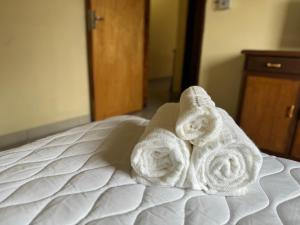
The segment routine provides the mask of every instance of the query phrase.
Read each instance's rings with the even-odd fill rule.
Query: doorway
[[[174,76],[176,58],[178,54],[177,51],[179,27],[179,17],[186,17],[182,15],[179,15],[187,12],[187,8],[180,8],[180,0],[149,0],[149,15],[148,38],[148,75],[146,79],[147,90],[147,95],[145,108],[137,114],[143,117],[151,118],[157,108],[166,102],[170,101],[170,96],[173,78]]]
[[[148,59],[148,76],[146,80],[147,84],[147,103],[144,109],[136,114],[147,118],[151,118],[159,106],[170,101],[178,101],[181,92],[188,87],[194,85],[198,84],[201,51],[204,22],[205,5],[206,1],[202,0],[150,0],[149,5],[149,10]]]
[[[186,87],[198,84],[205,6],[206,0],[125,0],[121,3],[125,6],[120,6],[121,2],[105,0],[87,0],[87,21],[90,22],[87,30],[89,51],[89,55],[91,110],[93,121],[115,115],[130,113],[147,118],[151,118],[159,106],[170,101],[177,101],[181,93]],[[111,35],[115,35],[115,42],[112,46]],[[115,50],[113,55],[107,50]],[[128,38],[124,40],[124,34],[126,34]],[[132,69],[129,65],[135,65]],[[122,54],[119,49],[124,50]],[[111,56],[109,61],[107,55]],[[143,104],[144,108],[140,110]],[[132,56],[128,58],[128,54]]]

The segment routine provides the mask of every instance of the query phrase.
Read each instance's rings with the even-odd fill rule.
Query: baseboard
[[[90,115],[86,115],[84,116],[78,117],[46,125],[26,130],[9,134],[7,135],[0,136],[0,151],[18,146],[28,143],[55,133],[64,131],[65,130],[78,126],[88,123],[91,121]]]

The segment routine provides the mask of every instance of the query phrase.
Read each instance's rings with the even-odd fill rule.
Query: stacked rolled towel
[[[133,151],[131,157],[131,164],[133,168],[133,175],[139,183],[150,185],[152,184],[157,185],[182,187],[186,187],[186,180],[189,167],[191,149],[191,145],[187,142],[178,138],[175,134],[175,124],[177,119],[179,108],[178,104],[174,103],[167,103],[158,109],[158,110],[151,120]]]
[[[193,86],[184,91],[180,99],[180,103],[169,103],[160,107],[146,128],[140,140],[136,145],[131,156],[131,164],[133,168],[133,174],[137,182],[148,185],[155,185],[172,186],[202,190],[209,194],[217,194],[227,196],[241,195],[246,193],[247,187],[257,179],[262,163],[262,157],[257,147],[237,125],[231,117],[222,109],[215,107],[214,103],[205,91],[200,87]]]
[[[220,115],[217,111],[214,103],[204,89],[198,86],[192,86],[183,92],[180,98],[180,110],[178,118],[176,124],[176,133],[181,139],[190,141],[193,145],[200,146],[205,144],[205,143],[218,137],[222,127],[222,119]]]
[[[255,145],[224,110],[218,109],[219,112],[223,120],[223,126],[218,138],[207,143],[201,147],[194,146],[191,158],[191,166],[196,178],[196,188],[201,189],[210,194],[218,194],[228,196],[245,194],[247,190],[247,186],[252,183],[257,179],[262,163],[262,157],[259,150]]]

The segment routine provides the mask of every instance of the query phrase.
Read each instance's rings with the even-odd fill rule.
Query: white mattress
[[[130,225],[149,224],[180,225],[184,224],[191,225],[207,224],[211,225],[222,224],[291,224],[300,225],[300,163],[272,156],[264,155],[264,161],[259,180],[251,186],[250,191],[247,195],[240,197],[222,197],[205,195],[201,192],[174,188],[148,187],[135,183],[130,176],[130,169],[129,158],[132,148],[141,134],[147,121],[137,117],[123,116],[114,118],[101,122],[93,123],[58,134],[18,148],[0,152],[0,224],[8,225],[31,224],[51,224],[60,225],[89,224]]]

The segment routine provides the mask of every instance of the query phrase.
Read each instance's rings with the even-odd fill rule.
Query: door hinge
[[[88,10],[87,18],[87,22],[88,30],[90,30],[90,31],[96,28],[96,26],[97,22],[104,21],[104,17],[100,16],[97,16],[95,11],[91,10]]]

